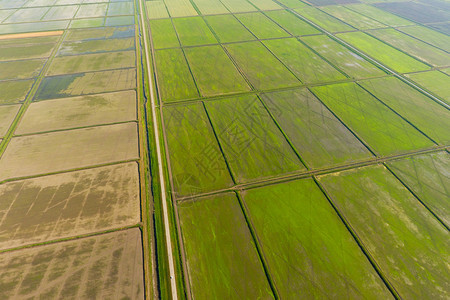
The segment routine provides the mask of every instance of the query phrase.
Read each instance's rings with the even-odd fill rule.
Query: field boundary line
[[[138,228],[142,231],[142,224],[140,221],[139,223],[115,228],[107,229],[100,231],[95,232],[91,232],[83,234],[70,236],[58,238],[52,240],[48,240],[36,243],[27,244],[11,248],[0,249],[0,253],[7,253],[24,249],[34,248],[48,245],[66,242],[76,240],[97,236],[111,233],[115,232],[124,231],[134,228]]]
[[[163,171],[163,165],[160,145],[159,126],[156,114],[156,105],[155,101],[153,81],[149,80],[149,84],[152,118],[155,138],[156,154],[157,158],[161,193],[161,198],[163,214],[163,218],[165,237],[167,250],[172,297],[173,300],[177,300],[178,298],[177,287],[175,273],[173,251],[169,223],[166,193],[165,179]],[[147,39],[147,34],[144,19],[144,12],[142,2],[144,0],[138,0],[139,4],[140,19],[142,28],[143,41],[146,60],[146,66],[148,74],[152,74],[152,70],[150,66],[150,60]]]
[[[373,58],[364,52],[346,42],[339,37],[306,18],[296,11],[288,7],[281,3],[277,0],[273,0],[287,10],[291,11],[293,13],[298,17],[309,24],[323,32],[325,34],[364,58],[381,69],[389,74],[393,75],[409,85],[413,87],[417,90],[421,92],[436,102],[437,102],[446,108],[450,110],[450,105],[441,100],[419,86],[401,74],[397,72],[386,66],[377,60]],[[385,43],[383,44],[390,45]]]
[[[313,170],[309,170],[281,175],[274,177],[238,184],[232,187],[199,194],[188,196],[179,197],[176,202],[195,201],[200,198],[227,192],[258,188],[264,185],[271,185],[309,177],[312,176],[316,176],[339,172],[346,170],[379,164],[394,160],[402,159],[418,155],[421,155],[443,151],[449,151],[449,145],[444,145],[446,146],[433,147],[395,155],[382,157],[377,157],[375,156],[371,158],[333,167]]]

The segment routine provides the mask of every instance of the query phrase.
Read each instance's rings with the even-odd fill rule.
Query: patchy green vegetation
[[[256,89],[268,89],[285,87],[298,85],[301,84],[299,80],[263,46],[263,44],[259,42],[247,42],[249,43],[230,44],[225,46],[226,50],[230,53],[250,82]]]
[[[243,41],[247,41],[254,40],[255,36],[242,25],[234,16],[230,15],[218,15],[214,16],[207,16],[206,19],[207,22],[215,33],[221,43],[236,42]]]
[[[393,298],[375,271],[324,195],[312,179],[308,178],[246,191],[242,193],[250,218],[261,245],[276,286],[281,298],[300,298],[311,299],[319,297],[339,299],[344,298],[364,298],[368,297],[388,299]]]
[[[267,93],[263,94],[262,98],[264,102],[293,145],[307,165],[311,168],[322,168],[353,161],[362,160],[371,157],[370,153],[344,125],[310,92],[305,88],[288,91]]]
[[[345,83],[311,88],[312,92],[346,124],[361,137],[376,154],[381,155],[391,155],[422,148],[433,146],[433,142],[427,138],[412,126],[366,91],[354,83]]]
[[[173,19],[173,22],[182,46],[193,46],[198,45],[213,44],[217,43],[217,41],[205,22],[201,17],[197,17],[193,18],[179,18]]]
[[[356,79],[379,76],[386,74],[383,71],[360,56],[356,54],[327,36],[322,35],[320,36],[316,36],[302,37],[301,39],[304,43],[345,73],[350,77]]]
[[[372,94],[395,111],[428,136],[439,143],[445,145],[450,142],[450,111],[398,79],[393,77],[369,80],[358,83],[368,90]],[[407,105],[404,104],[407,100]]]
[[[323,12],[316,8],[312,7],[305,7],[303,8],[295,9],[296,13],[297,12],[311,21],[312,21],[324,29],[331,32],[335,32],[350,31],[354,30],[354,28],[335,18]]]
[[[164,108],[164,125],[166,129],[166,135],[173,181],[176,196],[183,196],[196,194],[230,187],[233,183],[223,156],[220,149],[203,105],[199,103],[180,106],[169,106]]]
[[[304,169],[304,167],[262,104],[257,97],[253,95],[249,95],[208,102],[205,104],[212,123],[222,147],[226,159],[237,182],[244,182],[261,178],[268,177]]]
[[[449,75],[439,71],[436,70],[432,71],[406,74],[406,76],[421,86],[425,89],[431,92],[444,100],[448,104],[450,105],[450,79]]]
[[[190,281],[191,290],[193,297],[200,299],[224,298],[231,299],[246,299],[250,298],[267,299],[273,299],[273,295],[266,277],[249,229],[236,196],[232,193],[212,197],[199,199],[193,202],[183,202],[177,205],[180,217],[180,223],[183,229],[182,233],[187,261],[187,270]]]
[[[321,32],[309,24],[299,18],[292,13],[288,11],[283,10],[283,11],[278,10],[276,11],[269,11],[265,13],[267,16],[286,30],[292,35],[298,36],[299,35],[306,35],[317,34],[321,33]]]
[[[371,19],[351,10],[350,10],[343,6],[326,6],[320,9],[331,15],[358,29],[363,30],[380,28],[387,27],[376,20]]]
[[[395,288],[402,298],[420,298],[424,297],[439,298],[446,298],[449,292],[446,288],[449,280],[448,266],[441,262],[449,260],[448,245],[448,230],[436,220],[432,214],[383,166],[378,165],[351,170],[320,177],[319,180],[330,195],[332,200],[358,236],[362,244],[369,252],[383,273]]]
[[[317,83],[343,80],[348,78],[340,72],[303,44],[295,39],[277,39],[273,40],[263,41],[263,44],[283,62],[303,83]]]
[[[221,46],[205,46],[203,47],[189,48],[185,50],[188,61],[201,95],[205,97],[239,92],[250,91],[250,88],[246,82],[225,52]]]
[[[262,39],[274,38],[283,37],[287,37],[290,35],[286,31],[263,14],[258,12],[259,13],[251,13],[239,14],[235,16],[243,23],[245,27],[249,29],[257,38]]]
[[[420,71],[430,69],[430,67],[416,59],[374,38],[363,32],[352,32],[350,33],[346,33],[338,34],[337,36],[380,62],[398,72],[402,73]]]

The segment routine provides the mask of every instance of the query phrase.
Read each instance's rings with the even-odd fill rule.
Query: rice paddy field
[[[450,4],[441,0],[0,0],[0,299],[450,299],[450,188]]]

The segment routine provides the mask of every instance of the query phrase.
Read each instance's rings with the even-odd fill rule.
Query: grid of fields
[[[0,0],[0,299],[60,298],[133,299],[450,299],[449,239],[450,207],[450,5],[439,0]]]
[[[143,133],[140,99],[142,94],[138,66],[138,28],[135,24],[135,5],[134,1],[31,0],[27,1],[0,1],[0,163],[0,299],[40,298],[45,299],[107,299],[116,298],[143,299],[151,295],[152,285],[145,282],[151,275],[148,235],[143,234],[141,204],[148,194],[143,187],[145,166],[142,149]],[[148,273],[144,277],[144,267]]]
[[[448,95],[450,58],[447,33],[427,21],[423,22],[386,8],[394,1],[269,0],[185,1],[147,1],[146,6],[152,46],[153,69],[161,114],[174,217],[174,230],[178,231],[179,262],[177,274],[184,280],[177,285],[181,296],[194,299],[306,299],[327,298],[336,299],[445,298],[449,296],[447,261],[450,257],[448,246],[450,108]],[[432,7],[439,4],[420,2],[413,4]]]

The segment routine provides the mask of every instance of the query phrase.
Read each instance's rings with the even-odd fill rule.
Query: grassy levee
[[[445,299],[449,297],[448,285],[449,280],[448,265],[441,263],[449,260],[448,245],[448,240],[449,231],[401,183],[382,165],[374,165],[340,172],[338,177],[334,174],[322,176],[318,179],[340,212],[355,232],[389,281],[401,297],[406,299],[419,298]]]
[[[157,84],[157,71],[151,29],[146,42],[141,39],[141,43],[149,43],[151,47],[149,55],[150,60],[151,70],[146,69],[147,63],[146,56],[142,54],[142,64],[144,71],[143,83],[144,81],[144,92],[147,120],[146,125],[148,134],[150,165],[150,173],[155,175],[151,177],[151,188],[153,196],[153,219],[156,259],[156,273],[158,284],[158,296],[162,299],[171,299],[173,292],[171,289],[171,282],[168,257],[166,245],[166,240],[161,199],[161,186],[157,175],[159,172],[158,160],[155,149],[156,138],[154,134],[153,122],[150,121],[151,110],[150,97],[150,93],[154,93],[155,99],[159,99],[156,109],[156,117],[158,124],[163,124],[161,106],[162,104],[160,92]],[[170,238],[172,242],[172,254],[174,257],[175,276],[177,291],[177,297],[182,299],[186,297],[183,266],[180,255],[179,235],[177,218],[174,209],[171,192],[166,188],[166,194],[168,209],[168,215]],[[167,150],[164,145],[160,145],[164,150],[160,152],[163,164],[161,167],[165,170],[169,170],[167,163],[168,159],[166,156]],[[141,30],[148,30],[148,15],[145,7],[140,13],[145,15],[144,24],[141,24]],[[170,182],[169,173],[163,171],[165,182]],[[162,129],[158,132],[160,140],[164,140],[164,134]],[[154,90],[150,90],[150,80],[153,84]],[[141,44],[142,49],[144,49],[143,45]]]
[[[272,277],[279,293],[280,299],[317,298],[377,298],[390,299],[392,296],[349,232],[311,177],[299,180],[247,190],[241,193],[248,215],[258,239]]]
[[[155,225],[153,220],[154,202],[154,197],[151,184],[152,180],[149,136],[148,128],[147,105],[145,95],[145,91],[147,91],[146,82],[145,78],[148,78],[142,62],[146,58],[141,52],[141,42],[139,35],[141,29],[138,16],[139,10],[137,0],[134,1],[135,33],[136,66],[142,66],[137,68],[137,78],[142,78],[142,80],[137,80],[138,117],[139,135],[140,162],[139,166],[141,197],[140,196],[143,250],[144,263],[145,295],[145,299],[153,299],[158,297],[158,282],[156,268],[157,261],[156,256]]]

